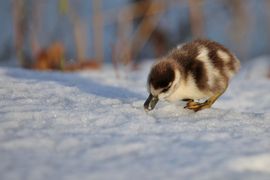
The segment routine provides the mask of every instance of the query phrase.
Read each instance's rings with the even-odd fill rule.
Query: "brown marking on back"
[[[208,83],[207,85],[208,78],[204,64],[204,63],[196,59],[196,56],[197,58],[199,52],[198,47],[195,43],[191,42],[184,45],[179,49],[173,49],[168,56],[168,58],[171,58],[175,60],[179,65],[179,67],[182,67],[181,71],[182,76],[181,76],[185,81],[186,82],[189,74],[190,75],[191,74],[198,88],[202,89],[200,90],[205,90],[209,88]]]
[[[204,45],[210,49],[210,54],[212,53],[212,57],[211,59],[213,63],[220,71],[224,71],[224,68],[225,66],[229,68],[228,69],[234,72],[237,70],[236,67],[237,62],[235,61],[239,61],[236,58],[227,48],[220,44],[216,42],[208,40],[195,40],[195,42],[200,43]],[[228,63],[225,64],[223,60],[217,55],[217,51],[220,50],[221,50],[225,52],[229,56],[229,60]],[[215,52],[212,52],[213,50]],[[222,61],[223,63],[223,64],[221,63]]]
[[[220,72],[221,74],[225,79],[227,82],[229,78],[227,74],[227,70],[231,70],[231,71],[235,72],[236,69],[235,64],[236,59],[234,57],[230,51],[222,45],[216,42],[208,40],[197,40],[194,42],[200,43],[207,47],[210,51],[209,52],[209,57],[212,62],[212,63],[216,69],[217,68]],[[223,59],[219,57],[217,53],[219,49],[226,53],[229,57],[229,60],[226,64]],[[227,67],[229,68],[224,68]]]
[[[187,81],[188,73],[189,69],[188,67],[192,65],[194,63],[195,59],[196,58],[198,54],[198,49],[196,45],[195,47],[192,43],[189,43],[185,44],[179,49],[176,48],[171,51],[167,56],[166,58],[175,60],[179,66],[180,68],[180,72],[182,76],[183,80]]]
[[[208,57],[213,65],[220,73],[224,81],[227,83],[229,79],[228,74],[228,70],[235,72],[237,64],[235,56],[226,48],[222,45],[216,42],[209,40],[198,39],[191,42],[185,44],[179,49],[175,48],[164,58],[173,59],[179,64],[181,76],[186,82],[189,74],[191,73],[198,87],[202,90],[210,89],[208,83],[208,76],[205,68],[204,63],[196,59],[197,55],[198,57],[200,47],[205,47],[208,51]],[[222,50],[223,52],[228,54],[229,58],[228,62],[226,64],[224,61],[218,54],[218,50]],[[215,80],[215,86],[210,88],[214,91],[218,91],[223,87],[218,80]]]
[[[207,73],[205,68],[204,63],[198,60],[194,60],[192,64],[191,62],[189,65],[189,68],[188,68],[192,75],[195,80],[195,84],[196,83],[198,88],[202,90],[206,90],[209,89],[209,86],[207,82],[208,82],[208,78]]]

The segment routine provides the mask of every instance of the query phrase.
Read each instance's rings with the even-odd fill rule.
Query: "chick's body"
[[[208,40],[196,40],[177,47],[153,66],[148,77],[148,90],[151,95],[160,99],[164,99],[169,101],[173,101],[186,99],[190,99],[187,105],[187,107],[196,111],[206,108],[205,104],[199,104],[192,101],[195,100],[209,97],[207,107],[210,107],[214,102],[226,89],[230,80],[240,67],[240,61],[230,51],[220,44],[216,42]],[[196,109],[191,108],[196,106]]]

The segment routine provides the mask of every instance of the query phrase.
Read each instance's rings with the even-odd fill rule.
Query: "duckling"
[[[158,101],[162,99],[169,101],[176,101],[180,100],[187,101],[185,108],[192,110],[196,112],[211,107],[216,100],[225,92],[232,77],[239,71],[240,63],[236,56],[221,44],[210,40],[197,39],[197,40],[192,41],[178,46],[169,52],[166,56],[159,59],[158,62],[153,65],[148,76],[147,85],[149,96],[145,102],[144,107],[146,111],[153,110]],[[207,99],[203,102],[197,102],[202,99]]]

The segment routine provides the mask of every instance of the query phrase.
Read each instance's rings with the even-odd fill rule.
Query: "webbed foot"
[[[203,109],[210,108],[212,104],[209,100],[206,101],[202,103],[196,102],[195,103],[192,99],[191,101],[188,101],[187,106],[186,104],[185,108],[195,111],[193,112],[196,112]]]

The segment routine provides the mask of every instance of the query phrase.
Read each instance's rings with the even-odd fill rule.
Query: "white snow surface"
[[[142,107],[147,95],[145,86],[150,63],[146,63],[139,71],[120,71],[122,78],[116,78],[113,68],[108,66],[99,71],[87,71],[76,73],[37,72],[16,68],[0,67],[0,180],[22,179],[31,180],[54,180],[65,179],[69,180],[98,179],[190,179],[210,180],[215,179],[270,179],[270,80],[266,78],[266,71],[270,64],[270,58],[263,57],[243,66],[239,74],[234,78],[225,94],[216,102],[212,108],[195,113],[184,108],[184,103],[180,102],[173,104],[161,101],[153,111],[146,113]]]

